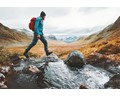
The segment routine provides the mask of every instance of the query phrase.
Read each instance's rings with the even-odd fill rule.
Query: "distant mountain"
[[[48,39],[53,40],[57,40],[57,38],[53,35],[49,35],[45,37]]]
[[[12,29],[17,31],[16,32],[22,33],[29,37],[33,36],[33,32],[28,30],[24,28],[21,29],[17,28],[19,29]]]
[[[0,42],[1,40],[0,45],[10,42],[8,43],[15,42],[22,42],[26,40],[28,40],[28,38],[25,34],[16,32],[15,30],[11,29],[10,28],[6,26],[1,23],[0,24]]]
[[[67,38],[63,39],[64,42],[69,43],[76,41],[78,38],[77,36],[71,36],[69,37],[65,37]]]

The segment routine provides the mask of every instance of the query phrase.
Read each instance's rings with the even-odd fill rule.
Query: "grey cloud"
[[[70,10],[70,8],[58,7],[1,7],[0,10],[1,15],[0,13],[0,19],[4,19],[2,20],[7,19],[13,19],[17,18],[15,19],[19,18],[17,19],[22,18],[26,18],[32,16],[39,16],[41,11],[45,11],[48,16],[50,17],[63,16],[68,14]]]
[[[108,9],[108,7],[81,7],[80,9],[79,7],[79,12],[85,13],[86,14],[93,13],[99,11]]]
[[[41,11],[45,11],[47,15],[48,18],[53,18],[67,15],[68,14],[69,14],[71,8],[69,7],[0,7],[0,22],[8,26],[9,27],[18,28],[18,27],[22,28],[23,27],[28,28],[28,24],[30,19],[35,16],[35,17],[39,16]],[[48,32],[56,29],[58,28],[52,28],[52,26],[49,26],[47,33]]]
[[[83,29],[79,28],[67,29],[63,30],[65,29],[57,30],[56,31],[56,33],[55,30],[52,31],[55,33],[60,34],[64,34],[62,33],[70,35],[77,36],[84,34],[89,35],[98,31],[102,30],[104,27],[105,26],[95,26],[92,28],[81,28]]]

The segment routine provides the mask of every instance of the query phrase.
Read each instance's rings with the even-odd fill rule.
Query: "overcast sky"
[[[114,7],[115,8],[109,7],[111,8],[103,7],[72,7],[74,8],[70,7],[33,7],[0,7],[0,22],[7,26],[11,28],[24,28],[29,29],[28,26],[29,20],[30,22],[31,17],[38,17],[41,11],[45,11],[47,15],[45,20],[44,23],[44,33],[47,34],[77,34],[75,33],[84,34],[85,31],[85,35],[86,34],[92,33],[93,31],[97,31],[101,29],[114,22],[120,15],[120,8]]]

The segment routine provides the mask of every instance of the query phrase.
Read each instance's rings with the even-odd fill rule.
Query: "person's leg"
[[[49,52],[48,49],[48,45],[47,41],[43,35],[42,34],[40,39],[44,45],[44,48],[46,55],[49,55],[53,52]]]
[[[25,57],[28,58],[29,58],[28,53],[31,48],[36,45],[36,44],[38,40],[36,37],[36,36],[35,34],[31,43],[26,49],[24,53]]]
[[[48,51],[48,45],[47,41],[42,34],[40,37],[40,39],[44,45],[44,48],[45,52]]]

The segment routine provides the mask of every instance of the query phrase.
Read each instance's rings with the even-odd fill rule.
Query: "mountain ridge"
[[[95,34],[93,34],[87,37],[82,40],[77,41],[76,45],[80,43],[85,45],[79,49],[84,54],[87,59],[88,63],[92,64],[92,65],[101,67],[107,69],[111,67],[109,66],[120,66],[120,24],[119,26],[120,22],[120,17],[118,17],[118,18],[114,23],[109,25],[99,32],[98,32]]]
[[[16,32],[14,31],[16,30],[10,29],[10,28],[6,26],[1,23],[0,24],[0,42],[1,40],[0,44],[1,46],[9,43],[9,44],[13,43],[22,42],[27,42],[25,41],[29,40],[27,36],[22,33]]]

